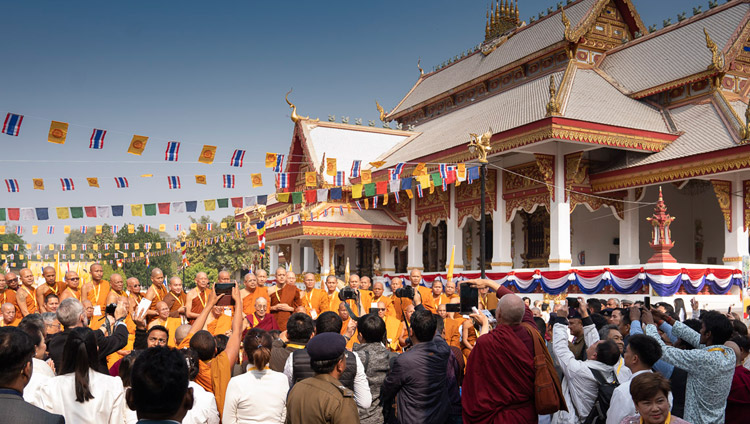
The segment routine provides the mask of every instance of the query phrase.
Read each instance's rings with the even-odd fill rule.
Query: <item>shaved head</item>
[[[501,298],[497,305],[497,321],[508,325],[517,325],[521,323],[525,310],[525,303],[518,295],[508,294]]]

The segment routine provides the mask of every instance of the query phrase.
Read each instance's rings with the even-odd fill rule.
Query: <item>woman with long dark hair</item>
[[[254,328],[248,331],[244,339],[244,350],[249,363],[247,373],[231,378],[227,388],[227,396],[224,404],[223,417],[223,423],[227,424],[250,423],[284,423],[286,416],[286,399],[289,388],[289,381],[284,374],[271,370],[268,366],[271,354],[272,338],[267,331],[258,328]]]
[[[91,329],[84,327],[72,328],[65,343],[59,375],[49,380],[40,390],[40,400],[44,409],[65,416],[66,422],[77,423],[99,423],[120,424],[125,422],[125,406],[123,385],[121,379],[97,372],[98,362],[98,353],[96,339]]]

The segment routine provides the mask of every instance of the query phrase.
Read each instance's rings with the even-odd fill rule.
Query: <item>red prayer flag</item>
[[[388,181],[382,181],[376,183],[376,194],[380,195],[383,194],[387,194],[388,192]]]
[[[8,208],[8,218],[9,220],[18,221],[20,218],[20,208]]]
[[[168,203],[158,203],[159,214],[164,214],[169,215],[170,211],[170,203],[166,202]]]
[[[444,180],[446,184],[452,184],[456,182],[457,176],[456,171],[452,169],[447,172],[447,176]]]
[[[235,197],[230,199],[233,207],[236,208],[242,208],[243,206],[243,198],[241,197]]]
[[[315,203],[317,200],[317,190],[307,190],[304,192],[306,203]]]
[[[96,207],[94,206],[86,206],[88,207],[84,207],[85,211],[86,217],[95,217],[97,216]]]

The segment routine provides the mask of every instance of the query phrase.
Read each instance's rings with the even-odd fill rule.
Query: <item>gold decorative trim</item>
[[[506,222],[510,220],[517,208],[528,213],[532,213],[537,205],[543,205],[549,212],[550,208],[550,198],[549,194],[545,192],[546,193],[541,193],[524,197],[514,198],[506,200]]]
[[[712,185],[721,211],[724,217],[726,227],[728,232],[732,232],[732,185],[731,181],[719,180],[711,180]]]
[[[553,202],[555,199],[555,155],[538,154],[534,154],[535,159],[540,172],[544,178],[544,181],[549,192]]]
[[[706,47],[711,51],[712,55],[712,63],[708,67],[709,70],[721,71],[724,67],[725,63],[723,53],[719,49],[715,42],[711,38],[706,28],[704,27],[704,31],[706,43]]]
[[[725,257],[727,258],[722,258],[722,260],[724,263],[731,262],[742,262],[743,258],[741,257]]]
[[[572,263],[572,260],[568,259],[550,259],[549,258],[548,263],[552,264],[553,263],[563,264],[564,263]]]
[[[744,223],[744,231],[748,231],[750,227],[750,180],[744,180],[743,183],[743,201]]]
[[[560,116],[560,103],[558,99],[556,86],[555,82],[554,75],[550,75],[549,92],[549,100],[546,106],[546,117]]]
[[[505,266],[512,267],[514,263],[510,262],[493,262],[489,265],[492,266]]]
[[[387,272],[388,271],[395,271],[395,268],[381,268],[381,271]]]
[[[424,267],[407,267],[407,271],[415,270],[419,270],[420,271],[424,270]]]
[[[663,92],[671,89],[680,86],[693,82],[718,75],[718,71],[714,70],[709,70],[670,82],[643,90],[632,94],[631,97],[639,99]]]

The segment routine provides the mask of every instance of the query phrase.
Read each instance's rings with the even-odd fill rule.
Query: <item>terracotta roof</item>
[[[629,91],[635,93],[706,71],[712,60],[712,53],[706,46],[704,27],[720,50],[725,51],[735,32],[745,20],[750,7],[747,3],[738,3],[714,13],[706,12],[682,23],[658,32],[642,40],[636,40],[606,55],[599,67]]]
[[[512,37],[487,56],[478,52],[445,68],[425,76],[419,83],[390,114],[395,114],[448,91],[460,85],[482,76],[534,53],[538,52],[558,42],[563,41],[565,29],[560,18],[559,10],[541,20],[519,29]],[[565,7],[566,14],[571,24],[572,29],[576,27],[598,0],[582,0],[574,4]]]

